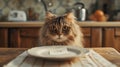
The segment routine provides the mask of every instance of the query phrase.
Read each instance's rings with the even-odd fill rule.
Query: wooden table
[[[28,49],[29,48],[0,48],[0,67],[1,67],[5,64],[6,64],[17,56],[24,51]],[[94,50],[105,58],[111,62],[115,64],[119,67],[120,67],[120,53],[119,53],[113,48],[90,48]]]

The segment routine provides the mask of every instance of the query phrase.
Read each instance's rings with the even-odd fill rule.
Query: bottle
[[[74,4],[74,8],[76,12],[75,15],[77,17],[78,21],[85,21],[86,19],[86,9],[84,8],[84,4],[80,2],[78,2]]]
[[[79,13],[80,17],[80,19],[79,17],[80,21],[85,21],[86,19],[86,9],[82,8],[80,11],[80,15]]]

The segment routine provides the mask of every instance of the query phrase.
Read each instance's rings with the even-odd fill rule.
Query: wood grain
[[[24,51],[28,49],[26,48],[21,48],[23,49],[19,48],[0,48],[0,67],[1,67],[5,64],[6,64],[16,57]]]
[[[13,29],[9,29],[9,47],[18,47],[19,49],[20,45],[20,41],[21,43],[20,36],[20,32],[18,28],[11,28]]]
[[[92,30],[91,34],[92,32],[91,37],[91,47],[102,47],[102,28],[92,28]]]
[[[0,28],[0,45],[1,43],[0,47],[8,47],[8,29],[6,28]]]
[[[10,42],[9,40],[10,44],[9,43],[10,47],[16,47],[21,48],[19,47],[24,48],[29,48],[33,47],[38,46],[38,40],[40,36],[39,37],[40,31],[39,33],[40,29],[41,28],[12,28],[8,31],[11,31],[9,32],[9,36]]]
[[[120,28],[115,28],[115,36],[120,36]]]
[[[119,65],[117,66],[120,67],[120,62],[119,64],[120,60],[120,54],[116,49],[112,48],[93,48],[93,49],[105,58],[111,62],[117,64],[115,65]]]
[[[114,37],[115,41],[114,44],[115,49],[119,51],[120,53],[120,28],[115,28],[115,33]]]
[[[40,27],[45,23],[43,22],[40,21],[36,22],[0,22],[0,27],[14,28],[15,27],[21,28],[22,27]],[[79,22],[78,20],[78,24],[82,27],[120,27],[120,23],[116,22],[101,22],[91,21],[93,22],[90,21],[86,22],[88,21],[83,22]]]
[[[107,47],[114,47],[115,43],[115,39],[114,35],[115,37],[114,28],[105,28],[104,31],[104,45],[102,46]]]
[[[84,42],[83,40],[84,47],[91,47],[91,37],[84,37]]]
[[[83,34],[84,34],[84,42],[83,40],[84,47],[91,47],[91,28],[82,27],[81,29]]]
[[[40,28],[20,28],[20,36],[25,37],[38,37],[39,35]]]
[[[81,29],[83,34],[85,35],[83,36],[90,37],[91,35],[91,28],[88,28],[82,27],[82,29]]]

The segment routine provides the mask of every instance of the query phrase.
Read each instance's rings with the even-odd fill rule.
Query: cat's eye
[[[62,29],[62,31],[64,34],[68,34],[70,30],[70,27],[66,26],[65,25]]]
[[[64,26],[62,30],[62,31],[64,34],[68,34],[70,30],[70,27]]]
[[[53,29],[53,32],[56,33],[57,33],[57,29]]]
[[[53,34],[57,33],[57,30],[55,26],[51,26],[50,28],[50,32]]]
[[[69,27],[65,26],[63,27],[63,31],[68,31],[69,29]]]

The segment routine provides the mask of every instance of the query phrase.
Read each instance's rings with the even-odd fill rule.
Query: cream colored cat
[[[77,24],[74,16],[72,12],[68,13],[64,14],[66,15],[61,16],[57,16],[49,12],[48,13],[47,11],[46,16],[45,22],[41,29],[40,34],[41,32],[40,37],[40,44],[43,45],[72,45],[76,46],[83,47],[83,42],[82,44],[83,39],[83,35],[80,29],[78,24]]]

